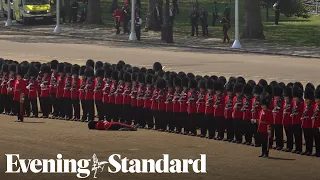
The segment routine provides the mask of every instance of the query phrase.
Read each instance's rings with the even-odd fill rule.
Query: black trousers
[[[32,114],[36,117],[38,117],[38,105],[37,98],[33,98],[28,100],[30,100],[30,101],[32,112]]]
[[[235,137],[237,142],[242,142],[242,137],[244,133],[243,126],[243,122],[245,122],[241,119],[233,119],[233,123],[234,127]]]
[[[189,128],[188,125],[188,113],[186,112],[181,112],[181,114],[180,118],[181,116],[180,123],[184,130],[184,133],[187,133],[191,130],[187,129]]]
[[[97,110],[98,116],[98,120],[104,120],[104,115],[105,115],[104,111],[105,113],[104,109],[105,109],[103,105],[104,105],[102,101],[103,100],[95,100],[96,112]],[[125,111],[124,113],[126,113]]]
[[[86,101],[84,100],[80,100],[81,104],[82,114],[82,118],[81,119],[82,121],[87,120],[88,114],[86,106]]]
[[[215,133],[217,129],[217,125],[216,120],[213,115],[214,114],[206,114],[206,119],[208,132],[208,136],[209,138],[213,138],[215,137]]]
[[[199,120],[198,117],[200,116],[196,113],[190,113],[192,114],[188,114],[188,128],[189,132],[195,135],[197,135],[197,124]]]
[[[195,32],[198,37],[198,24],[196,23],[192,23],[192,29],[191,36],[194,36]]]
[[[111,119],[110,114],[110,104],[109,103],[105,103],[103,104],[104,110],[104,114],[105,118],[104,116],[105,120],[106,120],[110,122],[111,122],[112,117]]]
[[[0,113],[3,113],[5,109],[6,99],[5,100],[5,95],[1,94],[0,95]]]
[[[26,116],[30,116],[31,110],[31,106],[30,101],[28,97],[25,97],[24,102],[24,108]]]
[[[175,130],[177,133],[181,133],[182,131],[182,126],[183,128],[182,123],[182,113],[178,112],[173,112],[173,119]]]
[[[123,23],[123,28],[124,34],[127,33],[129,33],[130,32],[128,28],[128,25],[129,19],[125,19]]]
[[[152,128],[154,128],[154,122],[153,115],[152,111],[148,108],[144,108],[144,119],[146,120],[144,120],[147,124],[149,129]]]
[[[231,141],[234,140],[234,129],[233,120],[232,118],[228,118],[227,120],[226,118],[227,128],[226,126],[227,132],[227,140]]]
[[[136,124],[136,117],[138,116],[137,107],[138,106],[132,106],[131,104],[131,117],[133,121],[134,124]]]
[[[73,115],[72,101],[71,98],[65,98],[67,97],[63,98],[62,97],[63,107],[62,105],[63,109],[64,115],[63,117],[65,117],[69,119],[71,119]]]
[[[258,134],[260,137],[261,142],[262,146],[262,154],[264,155],[268,155],[269,153],[269,149],[268,144],[269,138],[267,133],[263,133],[259,132]]]
[[[302,152],[302,132],[301,125],[299,124],[292,124],[294,125],[289,125],[289,127],[290,127],[294,137],[295,146],[295,150],[298,151]]]
[[[315,142],[316,150],[316,155],[320,156],[320,132],[318,128],[314,128],[313,130],[313,134]]]
[[[244,126],[245,141],[246,143],[250,143],[251,145],[253,137],[253,136],[255,132],[255,129],[254,124],[251,123],[251,120],[244,120],[243,124]]]
[[[156,130],[159,129],[160,129],[160,124],[159,115],[159,111],[157,110],[152,110],[153,117],[152,122],[154,122],[154,125]]]
[[[275,25],[278,25],[280,16],[280,12],[279,11],[275,11]]]
[[[47,97],[41,97],[42,112],[44,117],[48,117],[50,112],[50,98],[49,96]]]
[[[16,114],[16,110],[17,111],[14,107],[13,96],[12,94],[9,94],[5,97],[7,98],[6,103],[7,103],[6,108],[6,113],[11,113],[11,112],[15,114]]]
[[[93,121],[95,117],[95,116],[94,100],[93,99],[89,100],[85,100],[86,106],[85,104],[87,115],[88,115],[88,119],[89,121]]]
[[[140,26],[136,26],[135,29],[137,40],[140,41],[141,39],[141,27]]]
[[[143,107],[139,106],[135,107],[135,109],[136,113],[134,118],[135,124],[140,124],[140,125],[143,129],[146,125],[146,123],[144,119],[144,114],[145,112]]]
[[[223,42],[224,42],[228,41],[229,43],[230,39],[228,35],[228,28],[223,28],[223,37],[224,35]]]
[[[64,108],[64,103],[63,98],[58,98],[56,99],[57,103],[58,107],[57,106],[59,114],[58,116],[61,118],[64,118],[65,116],[65,112],[66,110]]]
[[[306,152],[308,152],[312,153],[313,149],[313,142],[314,136],[313,134],[314,132],[312,128],[303,128],[304,137],[306,146]]]
[[[165,115],[166,113],[165,117],[166,115],[164,122],[165,120],[165,124],[167,124],[169,128],[169,131],[172,131],[170,132],[174,131],[175,127],[174,113],[172,112],[166,112]]]
[[[284,145],[283,140],[284,142],[283,137],[283,125],[279,124],[275,124],[271,126],[271,139],[273,139],[269,142],[269,146],[272,146],[273,144],[273,140],[275,136],[276,139],[276,147],[284,148],[283,147]]]
[[[294,149],[293,148],[293,136],[292,127],[291,129],[290,125],[285,125],[284,127],[286,135],[286,148],[290,150]]]
[[[208,36],[208,25],[206,24],[204,25],[202,25],[202,30],[203,36]]]
[[[207,134],[208,128],[208,124],[207,115],[205,114],[200,114],[199,120],[200,124],[201,134],[202,136],[206,136]]]
[[[71,99],[71,101],[74,113],[74,118],[78,120],[80,119],[80,104],[79,99]]]
[[[173,3],[173,7],[177,15],[178,13],[179,15],[179,8],[178,3]]]
[[[85,11],[82,11],[81,14],[80,22],[85,22],[87,14]]]
[[[56,94],[52,94],[50,95],[51,101],[51,103],[53,107],[53,115],[54,117],[58,117],[60,113],[59,110],[59,109],[62,109],[58,107],[61,107],[59,102],[56,97]]]
[[[212,26],[215,26],[217,18],[217,16],[214,12],[212,15]]]
[[[16,113],[18,120],[23,120],[23,117],[21,117],[25,114],[20,112],[22,111],[19,110],[21,110],[20,107],[20,101],[13,101],[12,103],[15,108],[17,112],[17,115]]]
[[[159,126],[161,130],[167,130],[168,126],[167,122],[168,122],[166,119],[166,112],[164,110],[160,110],[159,112],[158,110],[158,116]]]
[[[218,133],[217,138],[222,138],[223,140],[225,131],[226,127],[226,123],[225,120],[223,116],[215,116],[215,121],[216,119],[218,129]]]
[[[114,117],[114,121],[123,121],[120,119],[123,119],[123,114],[124,116],[123,111],[123,105],[121,104],[114,104],[114,114],[115,112]]]
[[[133,118],[133,113],[132,109],[131,104],[123,104],[122,110],[123,108],[123,117],[122,115],[123,119],[122,117],[121,122],[126,123],[131,125]]]
[[[77,22],[77,18],[78,8],[71,8],[72,18],[73,22],[76,23]]]

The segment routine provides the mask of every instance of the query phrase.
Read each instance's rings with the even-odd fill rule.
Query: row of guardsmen
[[[152,69],[133,67],[120,60],[117,64],[104,63],[99,61],[88,60],[84,66],[59,62],[53,59],[50,63],[30,62],[24,61],[20,63],[10,60],[0,59],[1,70],[0,87],[0,112],[9,115],[18,115],[18,121],[23,121],[23,117],[39,117],[38,106],[39,101],[42,114],[41,118],[61,119],[87,122],[94,121],[96,116],[101,121],[120,122],[129,124],[133,123],[141,128],[149,129],[218,140],[222,140],[235,143],[263,147],[263,157],[268,156],[268,148],[310,156],[320,156],[320,123],[319,115],[320,93],[320,85],[316,89],[313,84],[309,83],[304,86],[299,82],[285,84],[281,82],[272,81],[268,84],[266,80],[262,79],[257,82],[251,80],[247,81],[242,77],[231,77],[227,80],[224,76],[196,76],[192,73],[164,71],[160,62],[154,62]],[[19,106],[21,95],[23,95],[24,103],[23,107]],[[314,142],[316,146],[316,153],[312,155]],[[305,142],[305,149],[303,152],[303,137]],[[22,107],[23,113],[19,113]],[[286,138],[286,148],[284,143]]]

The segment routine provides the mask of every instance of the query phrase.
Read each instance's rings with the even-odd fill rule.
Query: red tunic
[[[320,104],[315,103],[314,106],[314,113],[312,119],[314,123],[313,124],[313,128],[320,128]]]
[[[1,93],[2,95],[6,95],[7,94],[7,90],[8,84],[7,84],[9,79],[9,75],[7,74],[5,75],[3,75],[1,79]]]
[[[197,110],[197,113],[205,113],[205,107],[206,109],[205,101],[206,103],[205,98],[206,94],[202,93],[199,93],[197,99],[198,99],[196,103],[197,107],[196,106]]]
[[[40,85],[41,90],[40,91],[40,97],[49,97],[50,95],[49,90],[50,92],[49,84],[50,86],[50,77],[43,77]]]
[[[179,101],[181,93],[180,91],[175,91],[173,95],[172,103],[173,105],[173,112],[179,112],[177,113],[181,112],[180,109],[180,103]]]
[[[10,76],[9,74],[9,79],[7,83],[7,94],[12,95],[13,95],[14,91],[14,89],[16,78],[14,76]]]
[[[273,119],[273,115],[271,110],[267,109],[269,110],[261,110],[259,114],[258,128],[257,132],[266,133],[268,133],[268,125],[270,125],[270,123]]]
[[[28,92],[27,97],[30,99],[35,99],[37,98],[37,94],[39,91],[39,87],[38,83],[35,78],[32,79],[28,81],[27,90],[27,94]]]
[[[180,100],[179,98],[180,106],[180,112],[186,113],[187,111],[188,113],[188,106],[187,102],[188,98],[188,92],[184,91],[182,91],[180,95]]]
[[[102,101],[103,97],[103,89],[105,86],[105,81],[102,80],[104,79],[98,80],[98,78],[96,78],[95,81],[94,96],[94,100],[97,101]]]
[[[112,83],[110,87],[110,92],[108,97],[109,99],[109,103],[114,104],[115,102],[115,94],[114,93],[116,92],[117,88],[117,82],[113,83]]]
[[[197,107],[196,103],[198,99],[198,92],[194,91],[195,92],[188,92],[188,99],[187,103],[188,107],[187,110],[188,114],[198,113],[197,112]]]
[[[115,93],[115,104],[123,104],[123,98],[124,86],[120,84],[117,86],[117,89]]]
[[[66,78],[62,76],[60,76],[57,78],[56,89],[57,89],[56,92],[56,98],[62,98],[63,96],[64,89],[65,85],[64,83],[65,83],[64,79]],[[50,83],[50,92],[52,88],[51,86],[52,86],[51,84],[53,83]]]
[[[111,84],[111,82],[105,82],[105,84],[102,91],[103,91],[103,100],[102,98],[103,103],[109,103],[109,96],[110,92],[111,88],[110,90]]]
[[[225,96],[222,92],[221,94],[215,94],[214,97],[213,102],[214,100],[214,116],[217,117],[224,117],[225,101]]]
[[[131,103],[131,85],[127,83],[124,87],[123,98],[123,104],[128,105],[132,104]]]
[[[72,82],[71,85],[72,83],[71,90],[71,99],[79,99],[79,94],[80,84],[81,80],[78,78],[72,78]]]
[[[150,100],[151,102],[151,110],[158,110],[158,105],[159,105],[157,100],[156,100],[159,94],[160,90],[154,90],[152,96]]]
[[[145,94],[145,88],[142,86],[141,85],[138,89],[137,98],[137,106],[139,107],[143,107],[144,105],[144,99],[143,98]]]
[[[50,79],[51,79],[50,84],[50,94],[56,94],[57,92],[57,83],[60,76],[58,73],[52,73]]]
[[[290,102],[284,101],[283,106],[283,115],[282,124],[284,125],[288,125],[292,124],[292,117],[290,116],[292,112],[293,104],[291,100]]]
[[[79,99],[81,100],[85,100],[85,96],[86,94],[84,89],[86,84],[86,79],[82,79],[80,80],[79,95]]]
[[[261,110],[260,100],[259,96],[256,96],[252,98],[252,104],[251,102],[252,106],[251,111],[252,116],[251,116],[253,120],[254,120],[258,121],[259,119],[260,114],[259,114]]]
[[[94,92],[93,92],[95,87],[95,83],[94,78],[88,78],[86,82],[86,85],[84,89],[86,94],[85,96],[85,100],[93,100]]]
[[[302,98],[298,103],[297,101],[293,99],[293,106],[291,115],[292,119],[292,124],[301,124],[301,118],[304,108],[304,101]]]
[[[233,106],[233,96],[226,95],[225,98],[225,102],[224,115],[225,119],[230,119],[232,118]]]
[[[213,106],[214,102],[213,99],[213,95],[214,97],[213,93],[208,93],[206,94],[204,99],[206,104],[205,105],[205,114],[213,114],[213,108],[214,110]]]
[[[166,112],[173,112],[173,101],[172,103],[173,97],[174,97],[173,92],[167,92],[165,96],[166,102],[165,100],[166,108]]]
[[[26,90],[27,82],[24,80],[16,80],[14,85],[13,98],[14,101],[20,101],[20,95],[22,94],[26,95]]]
[[[156,91],[150,87],[147,87],[147,88],[145,92],[144,99],[144,108],[146,108],[150,109],[151,107],[151,100],[152,96],[154,93],[152,92]]]
[[[157,110],[161,111],[165,111],[166,109],[166,103],[165,105],[166,97],[166,91],[164,90],[160,90],[158,94],[158,96],[156,100],[158,104]]]
[[[133,85],[131,89],[130,97],[131,99],[131,105],[132,107],[136,107],[137,105],[137,100],[138,86],[134,85]]]
[[[304,111],[303,111],[301,119],[302,123],[302,128],[313,128],[313,122],[312,117],[314,113],[314,105],[315,103],[313,102],[309,105],[305,103],[304,107]]]
[[[71,98],[71,89],[72,83],[71,85],[72,81],[72,76],[64,78],[64,85],[63,94],[63,98]]]
[[[271,103],[273,107],[273,111],[272,109],[273,115],[273,122],[272,120],[271,124],[278,124],[276,125],[282,124],[283,116],[283,105],[284,101],[281,99],[277,101],[278,100],[273,99],[272,103]]]
[[[232,117],[235,119],[241,119],[243,118],[243,114],[241,110],[243,105],[242,103],[243,101],[243,96],[241,95],[238,97],[234,97],[233,100],[233,108]]]

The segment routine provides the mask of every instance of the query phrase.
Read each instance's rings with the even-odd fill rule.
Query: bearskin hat
[[[96,69],[95,73],[95,77],[104,77],[104,72],[105,72],[103,68],[98,68],[100,69]]]
[[[124,72],[123,79],[125,82],[131,82],[131,73],[127,72]]]
[[[96,129],[95,126],[96,128],[97,121],[92,120],[88,122],[88,128],[91,129]]]
[[[169,80],[171,72],[170,71],[166,71],[164,74],[163,78],[166,80]]]
[[[162,68],[163,68],[161,63],[157,62],[156,61],[153,65],[153,70],[156,72],[160,70],[162,70]]]
[[[148,70],[144,67],[142,67],[139,72],[140,73],[144,73],[144,75],[147,71]]]
[[[236,83],[236,79],[237,81],[236,77],[232,77],[234,76],[230,77],[229,76],[228,83],[234,83],[232,84]]]
[[[154,71],[151,69],[147,69],[147,72],[145,73],[155,75],[155,71]]]
[[[64,72],[67,73],[71,73],[72,67],[72,65],[68,63],[69,64],[65,64],[64,68]]]
[[[196,75],[195,78],[198,82],[200,80],[203,79],[203,77],[199,75]]]
[[[181,80],[181,87],[188,87],[188,85],[190,80],[187,76],[182,79]]]
[[[211,78],[207,75],[206,74],[203,78],[206,80],[210,79]]]
[[[34,64],[34,68],[35,66],[39,72],[41,68],[41,63],[39,62],[35,62]]]
[[[116,64],[112,64],[111,67],[113,70],[116,70],[116,66],[118,66]]]
[[[265,87],[264,85],[263,92],[267,92],[270,96],[272,96],[273,90],[271,86],[270,85],[266,85]]]
[[[132,70],[132,72],[137,73],[139,73],[140,72],[140,68],[138,67],[133,67]]]
[[[195,77],[196,76],[192,73],[187,73],[187,75],[186,76],[190,79],[194,79]]]
[[[243,94],[247,95],[251,95],[253,91],[253,86],[250,84],[248,83],[244,85],[242,91]]]
[[[226,85],[226,91],[229,92],[233,92],[234,84],[233,82],[228,82]]]
[[[268,108],[270,106],[271,100],[272,98],[270,94],[266,92],[263,92],[260,96],[260,104],[262,105],[266,105]]]
[[[7,64],[3,64],[1,68],[1,71],[4,72],[9,72],[9,71],[8,68],[9,70],[9,65]]]
[[[282,96],[283,92],[283,91],[282,87],[278,84],[278,85],[273,86],[273,96]]]
[[[127,64],[122,60],[118,61],[117,65],[118,64],[124,68],[124,66]]]
[[[217,91],[222,91],[224,87],[224,86],[223,82],[218,79],[219,80],[214,81],[214,90]]]
[[[206,88],[205,84],[206,86],[205,81],[206,80],[199,80],[198,83],[198,88],[201,89],[201,88],[205,89]]]
[[[272,87],[273,87],[279,84],[278,83],[277,81],[271,81],[269,85]]]
[[[64,72],[64,68],[65,64],[63,63],[59,63],[57,66],[57,72],[60,73]]]
[[[52,60],[50,63],[50,68],[56,70],[59,63],[57,60]]]
[[[95,63],[92,59],[88,59],[86,62],[86,66],[91,67],[93,70],[95,66]]]
[[[236,80],[237,83],[242,83],[243,85],[247,83],[246,82],[244,78],[240,76],[240,78],[239,76]]]
[[[223,87],[226,83],[226,78],[224,76],[220,76],[218,79],[218,81],[220,81],[223,85]]]
[[[118,78],[119,82],[121,80],[123,80],[124,74],[125,71],[122,69],[119,71],[118,72]]]
[[[297,97],[302,98],[303,97],[303,93],[302,89],[298,86],[293,86],[292,93],[292,97]]]
[[[164,72],[162,69],[156,72],[156,74],[157,76],[163,78],[165,74],[165,70]]]
[[[131,70],[132,72],[132,66],[130,64],[126,64],[125,63],[124,68],[126,71]]]
[[[81,66],[79,70],[79,75],[82,76],[83,76],[86,68],[86,66]]]
[[[320,89],[320,85],[319,84],[316,88],[316,89]]]
[[[260,95],[263,91],[263,87],[259,84],[258,84],[254,86],[253,89],[253,94],[257,94]]]
[[[293,87],[294,84],[291,82],[286,85],[292,87]]]
[[[75,73],[75,75],[79,75],[80,66],[78,64],[74,64],[72,67],[71,73],[74,75]]]
[[[211,79],[214,81],[218,80],[218,76],[214,75],[210,76],[210,80]]]
[[[22,77],[26,76],[25,75],[25,73],[24,68],[20,67],[22,66],[16,65],[17,66],[16,69],[16,73],[15,71],[16,75],[20,75]]]
[[[42,64],[42,65],[40,69],[40,70],[42,74],[46,73],[50,73],[51,72],[50,67],[46,64]]]
[[[162,89],[166,88],[166,81],[162,78],[158,78],[155,84],[156,84],[156,88],[158,89]]]
[[[298,86],[303,92],[304,90],[304,89],[303,85],[299,82],[295,82],[294,85],[294,86]]]
[[[98,60],[95,64],[95,70],[102,68],[104,66],[103,62],[99,61]]]
[[[141,72],[141,73],[138,74],[138,82],[144,84],[145,84],[146,80],[145,82],[145,76],[146,78],[145,74]]]
[[[126,69],[128,70],[124,70],[127,72],[132,73],[132,69]]]
[[[91,66],[87,66],[84,72],[84,76],[89,77],[93,77],[94,75],[94,70]]]
[[[106,61],[103,65],[103,67],[105,70],[110,68],[111,66],[111,64],[107,62]]]
[[[247,83],[251,85],[253,88],[256,84],[256,82],[254,80],[249,80]]]
[[[28,73],[28,76],[33,77],[39,76],[38,75],[38,71],[36,67],[32,66],[28,69],[27,75]]]
[[[214,81],[213,80],[209,78],[208,80],[207,78],[206,85],[207,90],[208,89],[212,89],[213,91],[214,87]]]
[[[268,85],[267,81],[264,79],[260,79],[258,83],[259,84],[263,87],[266,87],[264,86]]]
[[[189,80],[188,87],[189,89],[193,89],[197,88],[197,81],[193,78]]]
[[[309,87],[307,87],[304,92],[304,99],[308,99],[312,100],[316,97],[314,97],[315,94],[313,89]]]
[[[316,99],[320,99],[320,89],[316,89],[314,92],[314,98]]]
[[[173,85],[176,87],[181,87],[181,79],[179,77],[175,77],[177,78],[174,78]]]
[[[153,75],[151,74],[147,74],[145,78],[145,83],[148,84],[154,84],[152,83],[153,79]]]
[[[113,70],[109,67],[110,68],[106,68],[105,71],[104,77],[107,78],[111,78],[111,75]]]
[[[235,93],[241,93],[243,88],[243,84],[238,82],[234,84],[233,91]]]
[[[138,79],[138,74],[136,72],[132,72],[134,73],[131,73],[131,81],[137,81]]]
[[[118,77],[119,71],[115,70],[113,72],[112,70],[111,77],[112,79],[118,81]]]
[[[9,67],[9,71],[16,72],[17,71],[17,67],[16,64],[10,64]]]
[[[156,85],[156,83],[159,77],[156,75],[154,75],[152,79],[152,84]]]
[[[166,82],[168,88],[172,88],[173,86],[173,79],[168,79]]]
[[[178,74],[175,72],[171,72],[169,76],[169,79],[172,80],[176,78],[177,78]]]
[[[293,93],[292,88],[292,86],[286,86],[283,90],[283,96],[286,97],[292,98]]]
[[[284,82],[280,82],[279,85],[283,90],[285,87],[286,86]]]
[[[179,72],[178,75],[180,79],[182,79],[187,76],[186,75],[184,72]]]
[[[310,88],[314,90],[315,90],[315,86],[311,83],[307,83],[305,87],[306,88]]]

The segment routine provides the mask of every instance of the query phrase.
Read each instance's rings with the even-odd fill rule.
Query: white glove
[[[43,83],[42,85],[41,83],[40,87],[44,87]]]
[[[12,88],[8,88],[8,91],[12,91],[13,89]]]
[[[254,124],[256,123],[256,120],[255,119],[251,119],[251,123]]]
[[[318,127],[319,133],[320,131],[320,127]]]

